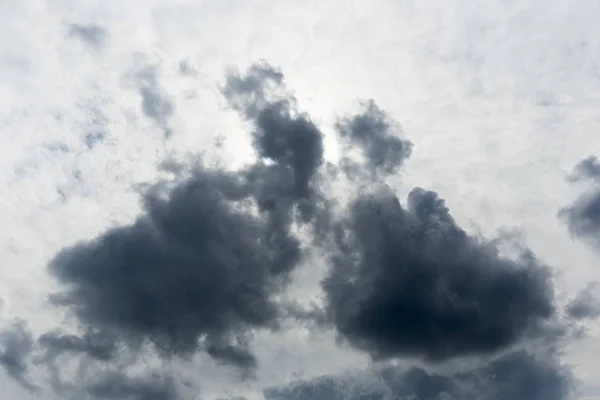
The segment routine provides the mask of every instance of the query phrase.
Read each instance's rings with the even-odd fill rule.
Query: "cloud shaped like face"
[[[419,368],[388,367],[379,370],[365,371],[344,376],[324,376],[312,380],[296,382],[284,387],[270,388],[264,392],[265,400],[356,400],[389,399],[432,400],[557,400],[567,398],[573,384],[571,374],[553,359],[540,358],[525,352],[515,352],[507,355],[485,366],[451,375],[442,375],[429,372]]]
[[[383,192],[359,197],[351,206],[348,215],[340,224],[331,273],[322,284],[327,296],[329,316],[343,338],[377,358],[401,356],[417,356],[434,361],[472,354],[494,352],[516,342],[524,336],[539,331],[540,324],[554,316],[553,293],[548,268],[540,264],[531,254],[526,254],[517,262],[502,258],[494,244],[470,236],[457,225],[436,193],[417,188],[409,194],[407,209],[403,208],[394,194]]]

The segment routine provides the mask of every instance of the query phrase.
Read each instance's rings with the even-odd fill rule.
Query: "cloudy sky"
[[[4,143],[0,163],[0,400],[57,399],[124,400],[228,399],[294,399],[529,400],[600,399],[600,374],[596,368],[600,345],[600,163],[600,34],[598,1],[431,0],[319,1],[85,0],[0,0],[0,131]]]

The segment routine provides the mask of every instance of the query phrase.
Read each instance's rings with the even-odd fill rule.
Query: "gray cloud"
[[[217,361],[252,370],[258,362],[248,345],[254,331],[263,329],[278,330],[285,319],[316,320],[320,327],[334,328],[342,339],[376,359],[415,357],[438,362],[466,356],[492,356],[532,337],[557,338],[545,328],[556,319],[551,270],[523,246],[517,258],[502,257],[499,242],[468,235],[453,219],[443,200],[435,192],[413,188],[404,207],[390,188],[377,188],[385,177],[397,172],[412,152],[412,143],[401,137],[401,128],[372,102],[366,102],[358,115],[340,119],[336,125],[338,137],[347,151],[363,153],[358,161],[348,157],[339,165],[327,165],[334,172],[344,171],[353,185],[362,184],[372,190],[344,200],[346,207],[337,208],[335,195],[324,190],[330,171],[324,171],[322,133],[306,114],[298,111],[297,101],[286,88],[283,73],[265,63],[254,64],[243,74],[231,70],[221,90],[232,109],[253,126],[250,133],[257,161],[235,171],[207,167],[198,159],[194,165],[170,164],[175,179],[153,183],[141,191],[142,214],[131,224],[110,229],[95,238],[62,249],[49,263],[49,271],[63,286],[52,298],[53,304],[66,308],[88,332],[79,337],[49,332],[38,341],[52,362],[62,355],[80,355],[98,362],[112,361],[121,345],[133,350],[149,342],[165,357],[188,356],[203,350]],[[491,400],[506,398],[563,398],[568,381],[552,357],[546,361],[523,352],[510,355],[474,371],[441,377],[419,369],[382,371],[380,378],[397,383],[392,392],[427,399],[467,398],[461,382],[476,386],[475,394],[484,393]],[[307,309],[277,300],[303,256],[296,227],[303,224],[313,227],[312,243],[325,252],[331,269],[322,283],[326,305]],[[168,380],[155,388],[119,374],[76,387],[92,397],[176,399]],[[145,113],[165,129],[174,110],[162,95],[154,66],[140,69],[136,74]],[[331,390],[321,398],[339,398]]]
[[[586,179],[590,179],[594,181],[600,181],[600,162],[596,156],[589,156],[578,163],[575,167],[573,172],[569,178],[569,180],[573,181],[577,181]]]
[[[251,66],[243,77],[235,71],[230,72],[222,91],[232,108],[253,123],[252,139],[254,148],[258,157],[266,162],[254,164],[245,174],[249,182],[259,190],[256,197],[260,210],[269,210],[280,225],[288,224],[293,213],[298,216],[302,222],[312,222],[315,226],[324,224],[327,219],[329,201],[318,188],[322,178],[320,170],[323,164],[323,144],[321,132],[306,114],[298,111],[296,101],[286,88],[283,74],[278,70],[263,62]],[[293,206],[296,212],[289,208]]]
[[[348,214],[340,224],[331,273],[323,283],[328,303],[328,312],[340,335],[356,346],[367,351],[374,357],[417,356],[433,362],[460,356],[494,352],[517,342],[524,337],[538,333],[545,322],[554,317],[553,292],[549,268],[543,265],[528,251],[516,261],[501,257],[496,243],[470,236],[457,225],[442,200],[433,192],[415,188],[409,194],[406,208],[402,207],[396,196],[387,189],[361,196],[351,204]]]
[[[161,126],[165,127],[168,119],[173,113],[174,109],[174,104],[171,99],[168,98],[165,93],[159,90],[158,86],[150,84],[140,87],[140,94],[142,98],[142,108],[144,115],[154,120]]]
[[[368,184],[373,189],[359,194],[335,221],[329,246],[329,256],[332,264],[330,272],[322,283],[326,296],[326,315],[343,339],[379,360],[403,356],[416,357],[435,362],[466,356],[495,353],[527,338],[542,336],[552,339],[556,332],[545,329],[555,318],[554,294],[550,268],[538,261],[531,251],[521,246],[519,257],[510,259],[500,255],[499,242],[471,236],[456,224],[444,202],[436,193],[416,187],[411,191],[404,208],[391,188],[382,185],[381,178],[397,170],[411,154],[412,143],[399,137],[399,127],[372,102],[368,102],[357,116],[345,118],[337,124],[338,132],[348,149],[353,145],[361,149],[364,156],[362,162],[347,162],[353,167],[344,169],[351,179]]]
[[[100,379],[88,385],[86,393],[96,399],[111,400],[176,400],[182,398],[178,391],[172,378],[157,375],[140,378],[135,378],[127,377],[122,374],[107,374]]]
[[[132,365],[128,362],[111,364],[105,363],[115,361],[118,355],[114,345],[116,340],[113,336],[88,329],[82,336],[61,334],[57,332],[51,332],[44,334],[35,340],[25,321],[18,321],[0,332],[0,366],[17,382],[30,391],[42,394],[41,389],[46,387],[39,382],[32,383],[29,374],[35,369],[39,372],[49,372],[50,388],[61,398],[68,399],[113,400],[174,400],[182,398],[173,378],[167,375],[148,372],[144,375],[131,376],[125,367]],[[64,366],[75,361],[77,366],[74,375],[70,373],[64,374]],[[95,368],[90,360],[104,362],[102,368]],[[73,358],[79,354],[84,358]]]
[[[88,25],[74,24],[70,24],[68,27],[68,34],[73,37],[79,38],[86,43],[96,49],[100,48],[104,45],[108,38],[108,33],[105,28],[98,25],[92,24]]]
[[[526,352],[515,352],[502,357],[488,364],[474,369],[446,375],[437,374],[418,368],[389,367],[340,376],[325,376],[311,380],[295,382],[287,386],[267,389],[264,393],[266,400],[363,400],[390,399],[431,400],[561,400],[569,398],[575,385],[571,373],[551,356],[547,357],[535,356]]]
[[[240,75],[239,72],[233,70],[228,73],[226,82],[222,89],[223,93],[228,100],[232,108],[244,114],[249,119],[256,119],[262,111],[267,110],[271,107],[284,107],[294,100],[289,98],[277,99],[284,104],[279,104],[269,96],[277,97],[277,93],[273,93],[273,89],[282,87],[284,80],[284,76],[282,72],[264,62],[260,62],[251,66],[245,75]]]
[[[283,175],[282,179],[292,179],[295,198],[307,198],[310,193],[310,183],[323,162],[323,151],[322,136],[320,130],[315,126],[307,115],[296,111],[294,98],[288,95],[282,98],[269,99],[270,89],[283,86],[283,74],[269,66],[264,64],[257,64],[250,68],[247,74],[243,77],[236,74],[229,74],[227,84],[223,91],[233,108],[239,111],[255,124],[256,129],[252,132],[254,147],[259,157],[272,160]]]
[[[255,356],[246,349],[236,346],[229,345],[223,346],[212,345],[207,348],[207,353],[216,360],[229,364],[235,365],[244,368],[253,368],[257,366],[257,361]]]
[[[136,58],[136,66],[126,74],[125,79],[137,89],[141,99],[141,105],[142,113],[148,118],[155,122],[165,133],[165,137],[169,137],[171,133],[170,120],[174,114],[176,109],[176,105],[173,98],[169,95],[160,82],[159,69],[158,65],[151,64],[143,57],[138,55]]]
[[[400,137],[401,127],[393,120],[371,100],[362,104],[362,112],[354,116],[340,119],[336,124],[336,128],[340,137],[345,145],[346,152],[357,146],[361,148],[368,168],[363,168],[355,165],[353,169],[354,175],[361,170],[387,174],[396,173],[406,159],[410,157],[413,147],[411,142]],[[347,158],[344,162],[351,166],[351,161]]]
[[[579,293],[566,307],[566,311],[569,316],[575,319],[595,318],[600,317],[600,284],[597,282],[592,282],[586,286],[586,288]]]
[[[134,224],[109,230],[96,238],[64,249],[55,256],[49,265],[50,272],[65,285],[64,291],[53,296],[54,304],[69,308],[82,324],[142,342],[151,342],[164,354],[184,355],[197,350],[204,341],[213,356],[246,366],[252,365],[254,361],[236,339],[257,328],[276,328],[280,312],[273,296],[284,288],[289,274],[301,258],[299,241],[291,231],[297,214],[306,217],[311,209],[314,177],[322,160],[321,132],[304,116],[293,111],[291,101],[280,100],[274,103],[265,100],[259,104],[253,101],[235,103],[240,113],[254,123],[255,148],[260,158],[256,163],[239,172],[207,169],[197,164],[189,178],[181,178],[176,184],[156,183],[142,194],[143,213]],[[226,90],[229,99],[266,97],[266,89],[254,75],[257,67],[253,67],[242,81],[254,79],[255,85],[240,86],[246,91],[238,95],[234,85]]]
[[[6,372],[10,376],[27,389],[31,390],[37,389],[30,381],[28,377],[28,369],[29,359],[33,348],[34,342],[31,332],[24,321],[18,321],[0,332],[0,365]]]
[[[577,164],[572,175],[568,179],[573,182],[586,182],[591,183],[591,188],[582,194],[570,205],[561,209],[558,214],[561,219],[565,222],[571,234],[591,245],[600,252],[600,163],[595,156],[590,156]]]
[[[89,329],[81,336],[69,334],[62,334],[58,332],[49,332],[44,334],[38,338],[38,343],[45,350],[45,359],[55,359],[59,356],[65,354],[83,354],[93,359],[101,361],[109,361],[115,357],[118,349],[118,339],[115,335],[96,331]]]

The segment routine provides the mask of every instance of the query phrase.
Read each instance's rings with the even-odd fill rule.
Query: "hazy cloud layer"
[[[157,375],[141,378],[136,378],[126,377],[120,374],[109,374],[88,385],[87,390],[87,394],[93,398],[97,399],[124,400],[176,400],[182,398],[175,385],[172,379]]]
[[[537,357],[525,352],[516,352],[503,357],[485,366],[449,375],[436,374],[419,368],[389,367],[371,371],[355,372],[351,374],[336,376],[325,376],[307,381],[294,382],[287,386],[265,390],[265,399],[270,400],[362,400],[389,399],[434,400],[559,400],[567,398],[573,387],[573,381],[570,372],[553,358]]]
[[[108,33],[105,28],[95,24],[86,25],[78,24],[70,24],[68,27],[68,34],[81,40],[85,43],[91,46],[95,49],[99,49],[105,44],[108,39]]]

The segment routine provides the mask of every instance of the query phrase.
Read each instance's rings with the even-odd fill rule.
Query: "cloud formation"
[[[600,162],[596,156],[590,156],[576,164],[572,175],[568,178],[572,182],[583,182],[589,184],[589,189],[582,194],[570,205],[559,210],[559,216],[566,224],[571,234],[580,239],[593,246],[596,250],[600,251]]]
[[[589,283],[567,306],[566,309],[567,314],[572,318],[578,320],[589,318],[595,318],[600,317],[600,283],[596,282]]]
[[[363,113],[337,124],[341,140],[349,140],[363,150],[364,159],[348,172],[350,177],[369,182],[370,189],[357,195],[337,220],[330,247],[331,271],[322,284],[326,297],[326,314],[342,338],[377,359],[405,356],[419,357],[431,361],[442,361],[463,356],[494,353],[542,332],[544,324],[553,319],[555,312],[551,270],[525,248],[515,260],[502,256],[497,242],[469,235],[454,220],[444,202],[437,193],[417,187],[410,192],[404,208],[395,193],[378,178],[395,171],[410,154],[412,144],[391,133],[390,127],[394,125],[371,101]]]
[[[401,137],[401,127],[376,105],[373,100],[362,103],[361,112],[353,116],[340,119],[336,124],[336,129],[343,144],[345,153],[350,153],[354,147],[360,148],[367,168],[356,165],[351,173],[358,174],[360,170],[389,175],[396,172],[411,155],[413,146],[411,142]],[[346,155],[342,162],[348,166],[354,165]]]
[[[435,192],[415,188],[409,194],[406,208],[402,207],[394,193],[384,189],[360,196],[352,203],[346,217],[340,224],[331,273],[322,284],[327,296],[329,315],[341,335],[354,345],[367,351],[376,358],[403,356],[418,356],[433,362],[460,356],[498,351],[541,329],[542,324],[554,316],[553,290],[549,268],[542,264],[528,251],[516,260],[501,257],[495,243],[469,235],[456,224],[444,202]]]
[[[28,390],[35,390],[36,388],[30,381],[28,375],[30,357],[34,344],[33,336],[24,321],[19,320],[14,323],[0,332],[0,366],[10,376]]]
[[[417,358],[430,362],[443,362],[480,355],[478,368],[442,376],[420,369],[390,368],[373,372],[390,396],[411,396],[415,399],[563,399],[572,386],[569,378],[550,350],[545,357],[521,349],[531,338],[555,339],[546,327],[556,319],[551,270],[522,245],[517,256],[502,255],[501,242],[470,235],[457,224],[439,194],[416,186],[403,205],[384,179],[398,172],[412,153],[412,143],[403,137],[401,127],[372,101],[364,102],[358,114],[338,119],[335,129],[344,154],[339,165],[324,164],[323,134],[306,113],[300,112],[295,98],[287,89],[282,72],[265,63],[256,63],[243,73],[230,71],[221,90],[231,108],[248,123],[256,160],[236,170],[207,166],[200,159],[191,164],[177,164],[172,177],[150,184],[140,192],[142,212],[133,223],[107,230],[96,237],[62,249],[49,261],[49,270],[62,286],[51,298],[53,305],[66,309],[85,330],[79,336],[52,331],[39,336],[40,363],[51,372],[54,390],[63,396],[120,399],[179,399],[178,386],[172,378],[133,377],[117,367],[123,354],[134,354],[149,343],[160,357],[189,359],[198,352],[204,352],[216,361],[250,371],[260,363],[251,350],[251,337],[258,330],[278,331],[288,319],[316,321],[320,327],[334,329],[343,340],[377,360]],[[303,256],[303,241],[323,252],[330,269],[322,284],[325,304],[306,310],[294,303],[279,302]],[[145,66],[135,73],[145,114],[167,130],[174,108],[158,84],[156,66]],[[339,376],[298,385],[264,392],[267,398],[344,398],[338,388]],[[61,360],[77,359],[102,365],[109,371],[70,383],[61,377]],[[12,353],[14,379],[24,376],[33,341]],[[352,195],[342,198],[325,187],[333,183],[331,171],[347,177]],[[350,398],[380,398],[382,393],[352,392]],[[594,161],[581,168],[581,174],[594,175]],[[298,226],[313,228],[301,231],[309,237],[299,236]],[[89,146],[104,138],[91,138]],[[568,316],[579,319],[575,310]]]
[[[559,400],[567,398],[573,387],[573,380],[569,370],[552,358],[538,357],[526,352],[515,352],[500,358],[487,365],[447,375],[427,371],[421,368],[388,367],[336,376],[325,376],[306,381],[294,382],[286,386],[264,390],[265,400],[349,400],[394,399],[428,400]]]
[[[57,332],[49,332],[42,335],[38,338],[38,344],[43,348],[45,353],[44,358],[47,360],[53,360],[62,355],[67,354],[83,354],[94,360],[103,361],[109,361],[115,357],[118,349],[118,338],[113,335],[101,332],[90,330],[85,331],[82,336],[71,334],[64,334]]]
[[[143,214],[131,225],[112,229],[91,240],[63,249],[49,264],[50,271],[64,286],[65,290],[53,297],[54,304],[69,308],[81,324],[141,342],[152,342],[163,354],[190,355],[204,343],[214,357],[247,367],[255,364],[253,357],[239,346],[253,329],[277,327],[279,312],[273,296],[284,288],[289,275],[301,258],[300,243],[292,231],[296,211],[308,219],[312,206],[312,181],[322,160],[321,133],[305,115],[294,113],[292,101],[283,99],[272,102],[266,99],[266,80],[279,74],[268,66],[255,66],[244,76],[229,77],[225,92],[240,113],[254,123],[254,145],[260,160],[240,171],[215,170],[196,165],[188,178],[181,179],[174,184],[160,183],[151,186],[142,196]],[[61,341],[73,350],[83,343]],[[283,84],[281,79],[273,83],[278,87]]]
[[[173,400],[182,399],[181,395],[178,391],[175,384],[171,378],[161,376],[156,374],[153,376],[138,378],[140,377],[127,377],[121,374],[108,374],[88,385],[86,394],[96,399],[119,400]]]

